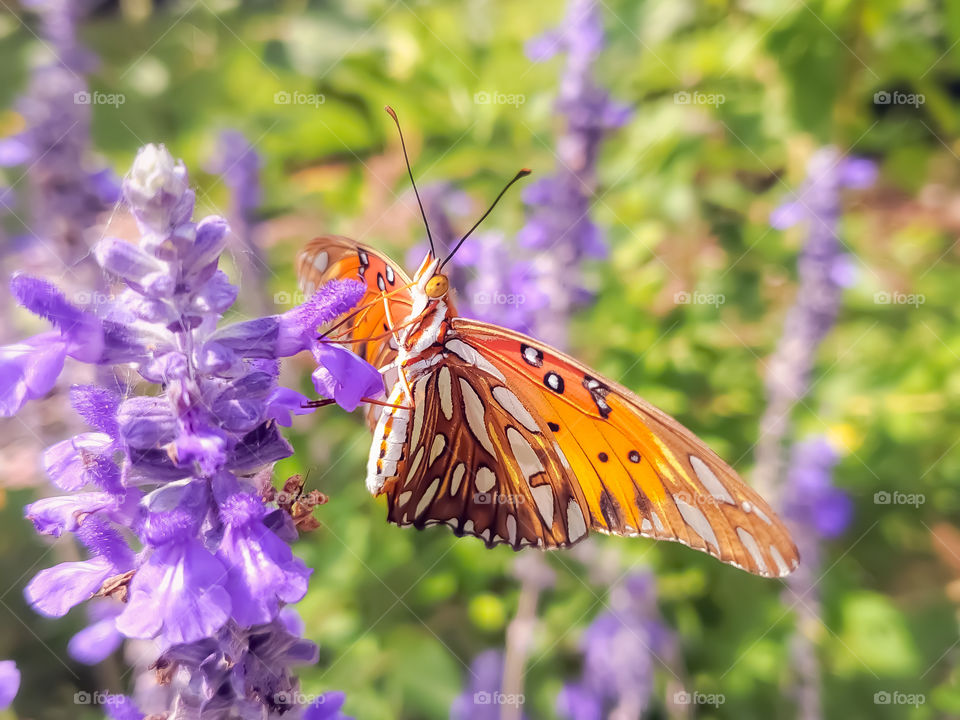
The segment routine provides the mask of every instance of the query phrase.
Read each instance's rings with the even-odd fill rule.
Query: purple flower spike
[[[217,328],[222,316],[235,302],[239,290],[218,267],[229,229],[221,218],[192,219],[194,197],[184,165],[161,146],[143,147],[124,183],[124,197],[142,232],[138,244],[106,239],[92,253],[106,273],[126,284],[115,301],[96,304],[96,315],[73,306],[50,282],[19,276],[12,283],[16,299],[55,326],[53,331],[0,350],[0,412],[9,414],[53,388],[67,358],[97,365],[121,365],[138,373],[143,383],[121,398],[115,387],[74,386],[70,403],[92,430],[54,444],[44,452],[44,467],[52,482],[69,495],[41,499],[28,506],[25,513],[40,533],[57,537],[73,532],[90,553],[88,559],[41,570],[29,583],[25,595],[38,612],[57,617],[100,592],[126,601],[105,600],[89,626],[71,640],[68,651],[81,662],[99,663],[127,638],[149,639],[161,654],[155,666],[169,671],[171,683],[163,690],[171,717],[274,717],[291,707],[276,700],[299,689],[291,668],[317,660],[317,648],[281,619],[285,604],[299,601],[306,593],[309,571],[289,548],[299,532],[287,508],[267,505],[261,494],[274,462],[294,452],[277,427],[304,411],[307,397],[279,385],[280,359],[314,346],[318,327],[346,311],[363,295],[360,283],[345,280],[322,288],[305,304],[284,313]],[[346,405],[382,386],[378,372],[356,357],[353,364],[334,354],[335,396]],[[106,711],[112,718],[141,720],[143,713],[127,698],[116,696]],[[157,708],[156,698],[142,707]]]
[[[21,679],[21,675],[14,662],[9,660],[0,661],[0,711],[5,710],[11,705],[19,689]]]

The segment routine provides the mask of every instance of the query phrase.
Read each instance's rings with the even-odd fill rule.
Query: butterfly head
[[[440,261],[428,253],[415,276],[415,284],[417,288],[429,300],[440,300],[446,297],[450,289],[449,277],[439,271]]]

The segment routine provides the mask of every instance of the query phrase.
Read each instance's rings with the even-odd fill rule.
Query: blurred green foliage
[[[575,323],[576,355],[676,416],[749,477],[764,404],[763,374],[796,288],[795,260],[804,230],[772,231],[768,214],[803,178],[804,162],[813,148],[826,143],[878,160],[882,174],[875,190],[850,196],[841,234],[858,270],[836,327],[822,347],[811,395],[797,411],[797,434],[826,433],[847,450],[836,479],[856,500],[856,521],[847,535],[824,549],[821,626],[805,629],[818,643],[827,718],[934,718],[960,715],[957,660],[957,608],[944,589],[955,576],[933,551],[932,527],[959,521],[960,327],[956,298],[959,216],[960,5],[922,0],[609,1],[605,3],[608,46],[597,67],[598,80],[636,108],[632,121],[605,144],[594,214],[613,244],[611,259],[589,268],[600,297]],[[402,256],[421,236],[385,103],[400,114],[420,182],[454,181],[476,198],[478,209],[521,164],[543,175],[553,169],[554,99],[562,60],[531,64],[522,44],[561,19],[563,4],[434,0],[229,2],[169,2],[143,14],[141,2],[109,4],[83,26],[83,40],[102,58],[92,88],[126,95],[125,105],[94,107],[94,144],[122,173],[141,144],[164,141],[193,171],[201,213],[220,212],[229,202],[222,181],[201,171],[222,126],[243,129],[264,158],[265,216],[273,274],[267,294],[293,289],[292,259],[299,244],[321,231],[346,233]],[[384,508],[362,486],[368,435],[360,420],[328,411],[295,422],[296,457],[279,464],[278,477],[311,470],[309,481],[332,498],[317,513],[324,526],[299,544],[298,553],[315,569],[308,598],[299,605],[322,661],[302,674],[305,692],[345,689],[348,712],[364,720],[445,717],[473,655],[501,645],[519,593],[509,549],[489,550],[439,529],[420,533],[386,525]],[[656,568],[662,611],[679,636],[689,686],[726,695],[722,707],[696,709],[697,717],[743,718],[791,717],[789,640],[794,631],[791,600],[778,582],[754,578],[680,547],[601,537],[598,544],[617,547],[622,571],[637,565]],[[16,586],[0,599],[0,657],[15,657],[25,672],[18,717],[77,718],[70,696],[77,688],[119,687],[119,665],[93,670],[62,660],[67,637],[84,623],[79,611],[57,623],[33,616],[18,593],[31,575],[65,548],[48,553],[19,514],[31,491],[7,492],[0,527],[0,568]],[[526,688],[528,716],[550,719],[560,684],[577,673],[578,635],[603,605],[605,590],[571,554],[551,554],[558,583],[543,596]],[[39,50],[27,15],[0,16],[0,101],[8,108],[22,88],[30,57]],[[490,224],[512,234],[523,224],[523,206],[514,194],[497,212]],[[919,707],[874,704],[874,692],[924,693]],[[924,494],[920,506],[875,504],[880,491]],[[922,105],[876,104],[875,92],[922,93]],[[722,294],[722,305],[676,304],[680,291]],[[522,95],[523,104],[476,104],[478,91]],[[719,105],[680,104],[675,92],[722,95]],[[880,304],[877,292],[922,295],[922,304]],[[277,104],[276,93],[323,95],[317,104]],[[3,125],[14,129],[17,117],[8,109]]]

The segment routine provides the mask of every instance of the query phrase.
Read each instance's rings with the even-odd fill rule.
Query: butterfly
[[[367,409],[374,436],[368,460],[366,484],[371,493],[386,496],[389,521],[401,526],[449,525],[457,536],[478,536],[489,546],[564,548],[583,540],[591,532],[677,541],[754,574],[781,578],[799,566],[799,553],[786,528],[767,503],[691,431],[626,388],[602,376],[561,351],[510,329],[458,316],[444,264],[432,247],[412,278],[378,250],[342,236],[326,235],[310,241],[297,256],[297,269],[302,291],[309,294],[329,280],[354,278],[366,284],[366,292],[355,311],[336,327],[336,340],[351,344],[359,355],[382,371],[387,401]]]

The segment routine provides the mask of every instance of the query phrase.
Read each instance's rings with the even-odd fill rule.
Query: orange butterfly
[[[339,236],[322,236],[311,241],[298,256],[298,276],[306,294],[332,279],[360,278],[368,289],[357,310],[339,325],[338,339],[357,345],[358,354],[382,371],[389,391],[386,407],[371,406],[367,417],[375,431],[365,484],[374,495],[387,494],[388,520],[402,526],[449,525],[457,536],[475,535],[491,546],[568,548],[595,530],[602,533],[677,541],[763,577],[787,575],[799,565],[798,551],[786,528],[764,500],[689,430],[627,389],[603,377],[567,355],[518,332],[457,316],[443,264],[431,249],[412,280],[390,260],[372,248]]]

